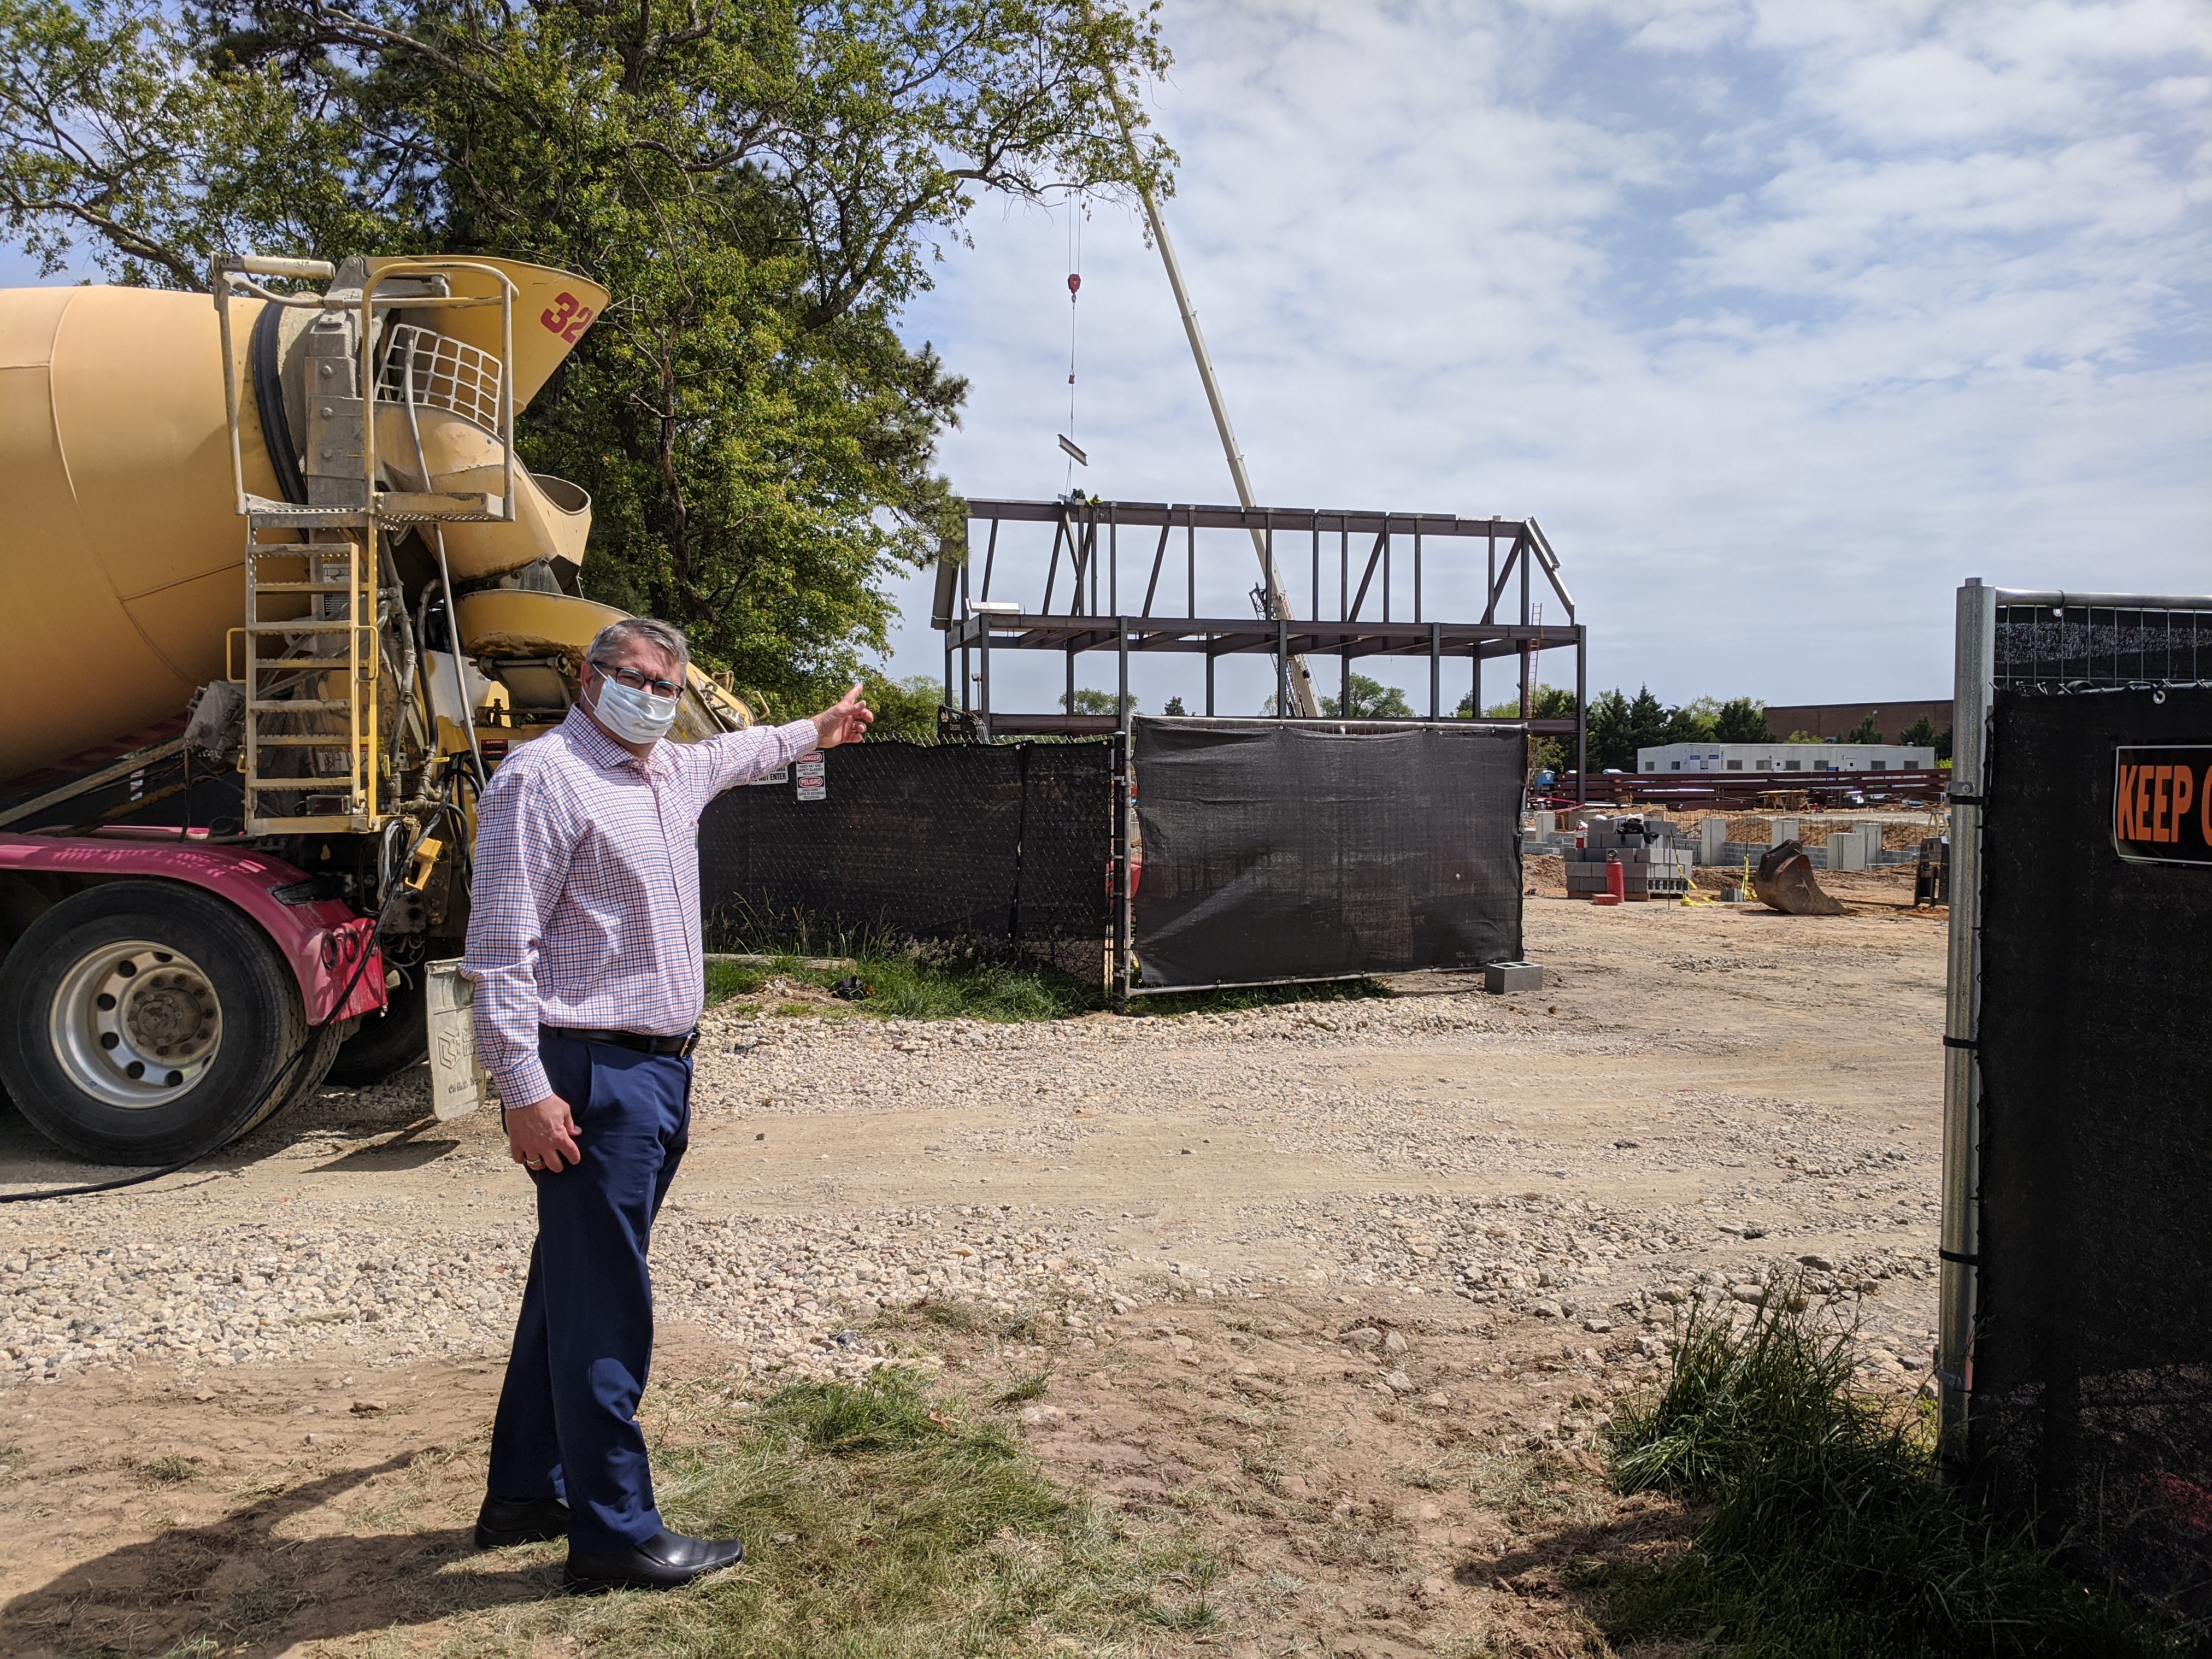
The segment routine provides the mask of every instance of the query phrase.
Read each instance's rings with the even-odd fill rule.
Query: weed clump
[[[2087,1587],[2061,1571],[2055,1553],[1942,1480],[1928,1417],[1875,1401],[1855,1386],[1855,1332],[1806,1308],[1798,1287],[1776,1282],[1741,1326],[1717,1313],[1692,1316],[1657,1398],[1616,1419],[1609,1438],[1613,1474],[1623,1491],[1661,1490],[1715,1507],[1687,1552],[1659,1566],[1608,1571],[1607,1634],[1617,1641],[1700,1638],[1705,1650],[1796,1659],[1798,1656],[2097,1656],[2099,1659],[2181,1652],[2169,1633],[2112,1590]]]

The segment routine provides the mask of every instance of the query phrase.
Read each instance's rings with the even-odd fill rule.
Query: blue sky
[[[2199,0],[1912,3],[1899,0],[1531,0],[1523,4],[1170,3],[1162,15],[1178,64],[1150,110],[1184,159],[1169,216],[1263,502],[1536,515],[1547,527],[1592,634],[1592,684],[1789,702],[1939,696],[1948,690],[1952,590],[1970,574],[2011,586],[2164,592],[2212,590],[2212,346],[2206,333],[2212,229],[2212,15]],[[965,494],[1045,498],[1066,487],[1067,213],[986,198],[904,325],[972,382],[964,422],[943,445],[945,471]],[[1083,228],[1078,430],[1093,460],[1078,481],[1112,499],[1224,501],[1233,495],[1159,265],[1127,210],[1097,204]],[[902,584],[896,672],[938,672],[925,574]],[[1061,670],[1000,656],[1000,707],[1053,707]],[[1144,708],[1197,688],[1191,665],[1146,662],[1136,680]],[[1224,670],[1224,710],[1258,707],[1273,671],[1251,663]],[[1224,549],[1216,602],[1242,614],[1249,559]],[[1473,585],[1431,575],[1443,615],[1473,614]],[[20,258],[0,255],[0,280],[37,280]],[[1110,684],[1112,660],[1098,656],[1083,683]],[[1396,678],[1426,698],[1425,667]]]
[[[1755,3],[1171,4],[1163,15],[1178,62],[1152,114],[1184,161],[1169,216],[1262,501],[1536,515],[1559,552],[1593,640],[1592,684],[1794,702],[1930,696],[1948,690],[1952,590],[1970,574],[2011,586],[2203,592],[2212,588],[2212,362],[2206,335],[2212,163],[2212,22],[2201,3]],[[1067,222],[1062,213],[986,202],[907,325],[973,382],[966,420],[943,450],[955,486],[974,495],[1048,496],[1065,488]],[[1222,501],[1232,495],[1161,271],[1130,213],[1099,205],[1083,230],[1079,427],[1093,463],[1078,481],[1109,498]],[[1051,707],[1060,670],[1040,659],[1024,674],[1000,656],[1000,706]],[[902,673],[942,665],[917,580],[895,659]],[[1195,683],[1188,665],[1147,664],[1137,684],[1146,708]],[[1224,710],[1266,696],[1272,672],[1252,665],[1252,686],[1223,693]],[[1233,556],[1220,584],[1240,613],[1250,574]],[[1097,657],[1083,682],[1110,684],[1111,659]]]

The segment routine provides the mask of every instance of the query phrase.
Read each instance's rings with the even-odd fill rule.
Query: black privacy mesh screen
[[[2142,607],[2106,607],[2014,605],[1999,606],[1994,647],[1995,679],[1998,684],[2057,688],[2124,687],[2156,683],[2195,683],[2212,679],[2212,611]]]
[[[1519,815],[1527,763],[1520,732],[1425,726],[1351,733],[1277,723],[1138,720],[1132,738],[1143,862],[1134,906],[1134,946],[1144,986],[1191,986],[1460,966],[1518,957],[1522,945]]]
[[[2116,747],[2212,744],[2212,690],[2168,690],[2162,707],[2145,690],[2038,696],[2000,689],[1994,709],[1985,842],[1984,973],[1979,1058],[1984,1088],[1978,1326],[1972,1382],[1970,1443],[1978,1478],[2008,1511],[2038,1521],[2051,1540],[2069,1528],[2091,1561],[2132,1588],[2212,1614],[2212,866],[2124,862],[2114,852]]]
[[[787,941],[826,923],[917,939],[1010,947],[1043,956],[1091,981],[1101,978],[1111,912],[1109,888],[1114,745],[1110,743],[950,744],[938,746],[876,740],[826,753],[823,799],[799,799],[799,780],[732,788],[710,805],[700,824],[702,900],[710,936]]]

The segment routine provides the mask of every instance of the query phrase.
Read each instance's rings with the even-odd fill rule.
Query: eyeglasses
[[[629,688],[665,698],[677,696],[683,689],[682,683],[651,678],[632,668],[617,666],[593,659],[591,665],[605,675]]]

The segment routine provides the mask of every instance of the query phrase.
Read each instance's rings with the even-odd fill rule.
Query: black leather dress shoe
[[[474,1535],[477,1549],[500,1548],[524,1543],[555,1540],[568,1536],[570,1516],[566,1504],[557,1498],[512,1500],[487,1496],[480,1510]]]
[[[570,1552],[564,1575],[564,1586],[571,1594],[593,1594],[617,1589],[673,1589],[744,1559],[744,1546],[740,1540],[698,1539],[664,1530],[653,1538],[619,1552],[594,1554]]]

